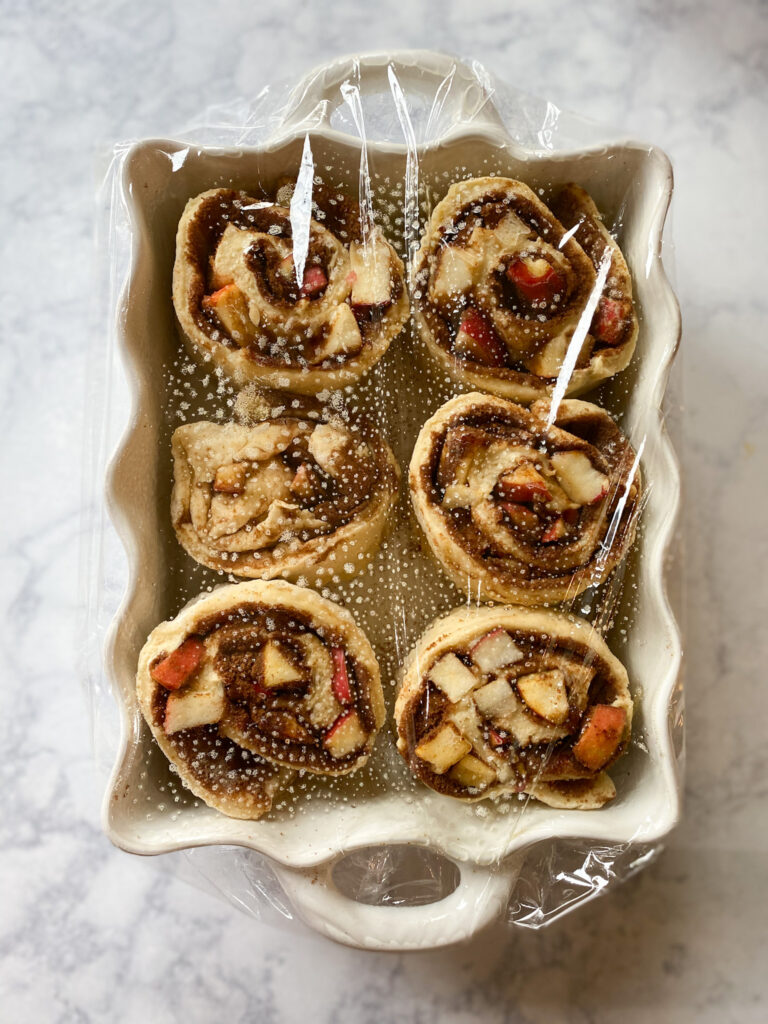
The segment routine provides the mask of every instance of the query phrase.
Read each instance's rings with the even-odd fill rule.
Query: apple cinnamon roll
[[[309,394],[354,383],[380,359],[407,319],[409,307],[402,262],[379,228],[364,230],[360,207],[348,197],[316,186],[313,193],[313,214],[290,209],[290,190],[282,189],[274,202],[229,189],[212,189],[188,201],[178,227],[173,282],[173,301],[181,327],[195,355],[209,357],[240,385],[254,381],[275,388]]]
[[[366,762],[385,716],[378,664],[366,636],[345,609],[309,590],[281,581],[255,581],[223,586],[194,600],[174,619],[155,628],[141,652],[137,677],[137,691],[141,710],[158,744],[175,767],[184,785],[211,806],[233,817],[258,818],[269,810],[276,791],[295,769],[328,776],[351,773]]]
[[[597,809],[613,798],[617,790],[605,770],[629,747],[633,707],[626,670],[587,621],[550,611],[515,607],[460,608],[434,623],[418,642],[405,663],[395,710],[399,750],[416,777],[439,793],[459,799],[478,800],[507,793],[527,794],[555,808]]]
[[[429,351],[455,380],[524,403],[547,396],[561,372],[568,375],[566,394],[578,394],[625,368],[631,358],[637,335],[631,280],[624,258],[586,191],[570,184],[559,192],[550,210],[527,185],[511,179],[481,178],[454,184],[434,209],[415,261],[418,327]]]
[[[174,480],[171,503],[172,522],[180,543],[191,556],[206,566],[245,577],[303,579],[313,583],[329,577],[348,577],[360,570],[378,546],[397,495],[400,473],[393,453],[379,433],[368,426],[353,429],[340,420],[327,420],[295,409],[251,426],[238,423],[195,422],[178,427],[173,436]]]
[[[497,397],[474,393],[449,400],[428,420],[419,434],[410,464],[409,483],[415,513],[434,554],[454,584],[477,599],[536,605],[562,602],[603,581],[625,555],[634,540],[642,489],[637,456],[609,413],[592,404],[573,399],[561,401],[551,426],[549,402],[535,402],[529,410]]]

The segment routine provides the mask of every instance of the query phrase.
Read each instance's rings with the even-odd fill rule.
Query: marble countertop
[[[500,0],[360,4],[342,0],[330,12],[293,0],[277,6],[237,3],[64,0],[2,6],[2,277],[5,293],[0,368],[3,476],[10,484],[0,497],[2,597],[0,758],[0,1015],[10,1020],[93,1021],[315,1020],[362,1024],[394,1020],[465,1022],[651,1021],[744,1022],[768,1018],[764,949],[768,874],[768,748],[762,739],[768,704],[763,658],[768,658],[765,509],[768,504],[768,348],[765,344],[766,294],[760,244],[768,229],[764,188],[768,8],[758,0],[645,2],[515,5]],[[467,946],[420,954],[367,954],[327,943],[299,926],[250,919],[184,879],[180,860],[146,861],[114,850],[99,830],[100,779],[94,771],[81,674],[84,643],[77,583],[82,529],[81,451],[87,411],[87,349],[102,324],[93,291],[94,188],[113,140],[172,132],[210,103],[255,93],[272,79],[301,73],[327,56],[375,48],[428,46],[476,57],[508,82],[663,147],[675,163],[675,278],[686,325],[677,375],[683,410],[679,447],[685,475],[685,551],[678,581],[686,596],[688,779],[684,820],[657,861],[627,884],[540,932],[494,928]]]

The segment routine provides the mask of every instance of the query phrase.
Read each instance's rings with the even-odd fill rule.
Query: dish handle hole
[[[459,868],[450,860],[427,847],[395,845],[365,847],[348,853],[336,862],[332,870],[333,883],[342,894],[353,901],[372,906],[420,906],[434,903],[446,898],[457,889],[461,877]]]

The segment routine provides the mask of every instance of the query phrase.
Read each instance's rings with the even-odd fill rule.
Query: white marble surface
[[[615,1021],[759,1022],[768,1018],[765,954],[768,865],[766,717],[766,504],[768,500],[768,349],[765,344],[765,192],[768,7],[744,0],[520,5],[503,1],[337,3],[331,11],[292,0],[281,4],[70,0],[0,4],[2,239],[3,324],[0,369],[3,476],[0,559],[3,586],[0,709],[0,1018],[39,1021],[312,1020],[362,1024],[394,1020],[461,1022]],[[253,93],[275,76],[297,73],[333,54],[389,46],[431,46],[475,56],[509,81],[665,147],[676,165],[676,278],[685,321],[681,374],[685,398],[686,552],[681,580],[687,597],[689,779],[685,820],[656,864],[616,892],[539,933],[495,929],[467,947],[415,955],[370,955],[328,944],[301,930],[254,921],[175,877],[177,867],[132,858],[110,847],[99,829],[99,785],[92,763],[78,664],[82,653],[77,586],[86,349],[99,320],[91,300],[94,176],[106,144],[115,139],[172,131],[210,102]]]

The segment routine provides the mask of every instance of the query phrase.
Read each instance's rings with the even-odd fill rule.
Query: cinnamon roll
[[[208,567],[244,577],[302,579],[312,583],[331,577],[348,577],[362,569],[378,545],[387,524],[388,513],[396,500],[400,473],[392,451],[378,432],[367,426],[352,428],[339,419],[329,419],[292,409],[250,426],[237,423],[194,422],[178,427],[173,436],[174,480],[171,502],[172,522],[180,543],[193,558]]]
[[[579,394],[627,366],[638,334],[629,272],[619,247],[606,229],[590,196],[576,185],[564,186],[549,209],[529,187],[516,180],[490,177],[455,183],[433,212],[415,261],[417,323],[429,351],[455,380],[524,403],[547,396],[561,372],[567,375],[566,394]]]
[[[525,793],[554,808],[597,809],[615,796],[615,786],[605,770],[628,748],[633,708],[626,670],[587,621],[546,610],[498,607],[460,608],[432,624],[406,660],[395,710],[399,750],[415,776],[440,794],[462,799],[478,800],[507,793]]]
[[[380,359],[407,319],[409,307],[402,262],[377,226],[364,230],[360,207],[347,197],[315,185],[313,215],[291,212],[289,189],[282,188],[274,202],[229,189],[212,189],[188,201],[178,226],[172,295],[179,322],[194,354],[209,357],[240,385],[255,381],[271,387],[309,394],[354,383]]]
[[[153,735],[187,787],[209,805],[233,817],[258,818],[269,810],[276,790],[295,769],[328,776],[351,773],[366,762],[385,716],[378,664],[366,636],[344,609],[310,590],[281,581],[254,581],[224,586],[193,601],[172,621],[162,623],[150,635],[138,659],[137,690],[140,707]]]
[[[475,598],[535,605],[562,602],[603,581],[625,555],[634,538],[641,497],[641,483],[637,456],[610,415],[595,405],[573,399],[561,402],[550,427],[550,403],[541,400],[527,409],[500,398],[473,393],[450,400],[429,419],[419,434],[410,463],[409,484],[415,513],[433,553],[454,583]]]

